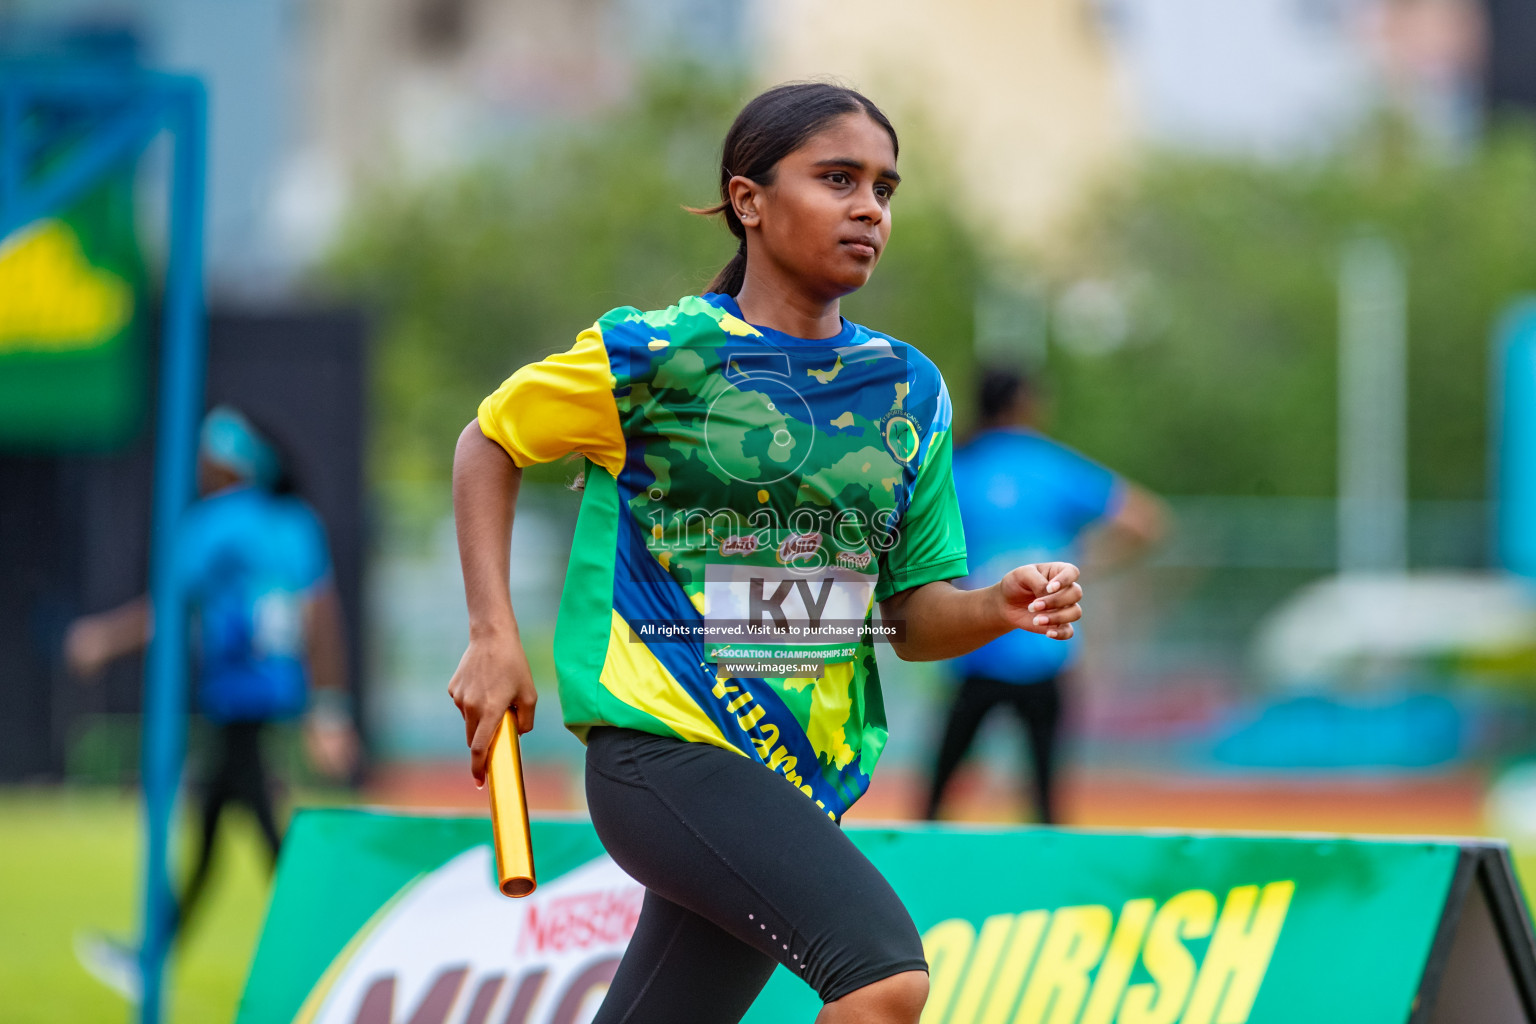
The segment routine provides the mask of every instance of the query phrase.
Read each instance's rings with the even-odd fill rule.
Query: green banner
[[[923,1024],[1401,1024],[1416,1011],[1427,965],[1443,955],[1447,901],[1466,874],[1467,853],[1454,842],[1118,834],[1033,829],[849,828],[850,836],[892,882],[921,930],[931,970],[931,995]],[[495,889],[488,819],[416,818],[346,810],[300,812],[286,841],[268,918],[239,1012],[238,1024],[579,1024],[594,1012],[638,915],[642,889],[612,864],[586,820],[538,820],[532,826],[541,888],[526,900],[508,900]],[[746,1018],[758,1024],[813,1020],[820,1004],[805,984],[780,969]]]
[[[145,388],[140,331],[144,272],[134,224],[133,176],[125,172],[107,180],[61,214],[39,219],[0,240],[0,445],[27,447],[103,447],[124,441],[139,424]]]

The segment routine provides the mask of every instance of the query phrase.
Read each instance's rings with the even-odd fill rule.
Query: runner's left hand
[[[1001,617],[1012,627],[1044,635],[1053,639],[1066,640],[1073,636],[1074,630],[1071,624],[1081,618],[1082,589],[1078,582],[1079,568],[1065,561],[1023,565],[1011,570],[997,585]]]

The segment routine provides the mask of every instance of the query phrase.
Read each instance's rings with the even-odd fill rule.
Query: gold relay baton
[[[531,835],[516,723],[509,709],[504,714],[492,740],[486,774],[490,796],[493,835],[499,890],[508,897],[524,897],[532,893],[537,885],[532,850]]]

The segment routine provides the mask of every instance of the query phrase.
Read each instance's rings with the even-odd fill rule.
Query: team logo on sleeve
[[[919,449],[920,435],[916,422],[904,412],[892,412],[881,421],[881,432],[887,450],[900,463],[907,464],[915,457]]]

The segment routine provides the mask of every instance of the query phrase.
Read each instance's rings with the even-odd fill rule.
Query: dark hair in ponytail
[[[720,172],[720,203],[701,209],[690,208],[690,212],[706,215],[723,214],[728,228],[740,243],[735,254],[710,283],[708,291],[734,295],[738,294],[744,281],[747,258],[746,233],[732,205],[728,185],[733,176],[741,175],[765,186],[772,183],[777,163],[837,118],[858,112],[867,115],[890,135],[894,151],[900,151],[896,131],[888,119],[871,100],[851,88],[820,82],[783,84],[758,95],[741,110],[725,136]]]

